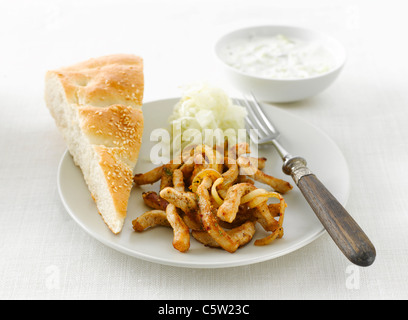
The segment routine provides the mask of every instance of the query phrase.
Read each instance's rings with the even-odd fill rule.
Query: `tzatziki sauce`
[[[298,79],[307,78],[323,74],[328,72],[335,68],[335,59],[331,52],[321,44],[317,42],[309,42],[297,39],[287,37],[283,35],[275,36],[253,36],[246,38],[235,40],[224,47],[221,52],[221,56],[226,64],[243,73],[264,78],[275,79]]]

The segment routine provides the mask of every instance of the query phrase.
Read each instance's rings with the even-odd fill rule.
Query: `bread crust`
[[[63,89],[64,100],[76,111],[80,130],[86,138],[97,157],[99,166],[103,173],[108,190],[113,202],[115,219],[113,223],[108,220],[103,208],[98,206],[98,210],[108,227],[115,234],[121,231],[127,210],[128,201],[133,183],[133,169],[136,164],[142,140],[143,130],[143,114],[141,109],[144,89],[143,60],[137,56],[125,54],[118,54],[93,59],[70,66],[47,72],[46,80],[57,78]],[[103,200],[97,192],[92,192],[90,186],[90,190],[97,205]],[[47,104],[55,118],[56,117],[52,103],[52,99],[46,96]],[[60,123],[56,125],[61,129],[61,125],[71,125],[67,122]],[[88,187],[90,182],[88,177]]]
[[[81,126],[82,130],[88,137],[91,143],[95,145],[102,145],[108,148],[115,149],[115,153],[123,162],[128,162],[131,167],[137,159],[141,143],[144,124],[143,114],[141,110],[126,106],[120,105],[113,105],[106,108],[101,108],[88,106],[84,107],[79,107],[79,113],[81,121]]]
[[[142,105],[144,89],[143,60],[137,56],[126,54],[116,54],[92,59],[71,66],[48,72],[56,74],[63,85],[68,102],[80,105],[87,105],[101,107],[106,107],[115,104],[120,104],[136,108],[140,108]]]

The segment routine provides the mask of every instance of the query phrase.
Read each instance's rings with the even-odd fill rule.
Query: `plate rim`
[[[305,239],[279,251],[272,254],[265,254],[252,258],[247,258],[243,260],[234,260],[230,262],[223,261],[218,263],[216,262],[204,263],[200,261],[192,261],[187,263],[183,261],[180,262],[133,251],[117,243],[108,240],[104,237],[93,231],[80,221],[77,216],[73,213],[65,199],[61,187],[62,183],[61,172],[63,165],[69,156],[73,162],[72,156],[67,148],[63,154],[58,164],[57,183],[58,194],[65,209],[74,221],[89,235],[101,243],[110,248],[129,256],[150,262],[169,266],[185,268],[191,268],[214,269],[245,266],[272,260],[292,253],[310,244],[327,232],[323,226],[316,232]],[[301,118],[297,115],[272,105],[267,105],[291,116],[308,125],[317,131],[332,143],[338,150],[346,167],[347,177],[346,181],[347,191],[343,205],[346,206],[348,202],[350,194],[350,172],[348,164],[342,151],[332,138],[324,131],[310,122]],[[181,97],[170,97],[144,102],[144,104],[157,103],[179,99]]]

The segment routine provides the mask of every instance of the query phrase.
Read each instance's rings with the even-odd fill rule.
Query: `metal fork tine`
[[[278,134],[278,130],[274,127],[271,121],[265,114],[261,107],[259,102],[251,90],[252,101],[253,99],[253,104],[255,107],[257,111],[257,112],[261,117],[263,121],[270,131],[271,131],[270,134]]]
[[[264,139],[260,134],[259,130],[255,128],[252,122],[247,118],[245,120],[246,124],[246,128],[249,136],[252,141],[257,144],[259,143],[259,141]]]
[[[246,128],[249,136],[251,140],[257,144],[259,141],[264,139],[266,137],[262,135],[259,129],[254,125],[253,120],[249,117],[249,113],[248,111],[248,116],[245,118]],[[245,108],[248,109],[239,99],[234,99],[234,102],[235,104]]]
[[[245,107],[240,100],[241,99],[233,99],[233,100],[235,104],[240,106]]]
[[[258,135],[260,139],[264,139],[264,138],[269,136],[269,134],[266,130],[259,122],[257,117],[252,113],[246,117],[246,121],[250,124],[251,128],[251,129],[256,130]],[[250,108],[249,110],[251,110]]]
[[[271,134],[262,122],[259,116],[257,116],[253,109],[253,108],[250,103],[249,100],[244,97],[245,105],[246,103],[246,108],[248,112],[248,118],[250,118],[252,123],[257,125],[252,127],[255,128],[259,130],[262,130],[266,135],[270,135]]]
[[[271,142],[272,140],[276,141],[276,140],[280,134],[279,132],[273,125],[265,114],[260,104],[252,92],[250,92],[252,97],[251,99],[246,98],[244,94],[242,99],[234,99],[234,103],[242,107],[246,108],[248,114],[246,118],[245,117],[246,128],[251,139],[251,140],[257,144],[262,144]],[[256,133],[253,132],[254,129]]]

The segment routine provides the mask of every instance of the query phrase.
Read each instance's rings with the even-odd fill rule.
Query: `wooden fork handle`
[[[372,265],[376,256],[376,252],[375,248],[367,236],[356,222],[334,196],[328,190],[323,184],[306,166],[306,161],[300,157],[292,161],[291,167],[287,162],[284,166],[284,171],[291,174],[300,190],[320,221],[336,244],[346,257],[353,263],[359,266],[366,267]]]

